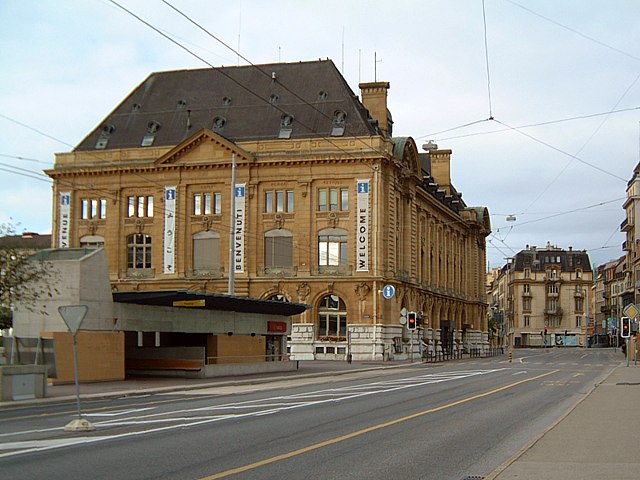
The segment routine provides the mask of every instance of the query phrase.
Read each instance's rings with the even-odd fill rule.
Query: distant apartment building
[[[626,217],[620,225],[620,230],[626,234],[626,239],[622,246],[625,253],[624,278],[624,290],[622,293],[622,303],[623,307],[631,303],[639,304],[640,296],[638,293],[640,288],[640,255],[638,255],[640,248],[640,163],[634,168],[632,176],[627,185],[627,198],[622,206],[625,209]]]
[[[567,251],[547,243],[546,248],[529,247],[517,253],[513,259],[503,267],[501,273],[493,283],[492,289],[491,308],[503,320],[509,344],[516,347],[539,346],[574,346],[585,345],[588,325],[592,321],[593,273],[587,252],[573,250],[570,246]]]

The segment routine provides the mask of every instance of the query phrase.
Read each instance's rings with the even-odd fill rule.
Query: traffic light
[[[407,329],[411,331],[416,330],[417,328],[417,316],[416,312],[408,312],[407,323]]]
[[[624,338],[629,338],[631,335],[631,319],[628,317],[622,317],[621,322],[621,337]]]

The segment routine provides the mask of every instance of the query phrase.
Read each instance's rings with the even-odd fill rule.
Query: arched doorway
[[[346,357],[348,344],[347,313],[346,303],[338,295],[330,294],[323,297],[320,302],[317,309],[317,316],[315,354],[316,359],[343,359]]]

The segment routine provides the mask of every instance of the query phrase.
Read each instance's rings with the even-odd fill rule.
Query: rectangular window
[[[265,213],[282,212],[294,212],[294,194],[293,190],[279,190],[277,191],[265,191]]]
[[[346,212],[349,208],[349,192],[348,188],[345,188],[341,189],[341,210]]]
[[[221,203],[221,194],[218,192],[206,192],[202,193],[195,193],[193,196],[193,215],[203,215],[220,214],[221,210],[220,201]]]
[[[523,288],[525,294],[529,294],[530,292],[530,286],[529,284],[525,284],[524,283]]]
[[[283,191],[276,191],[276,211],[279,212],[284,212],[285,210],[285,192]]]
[[[332,189],[329,189],[329,198],[330,210],[333,211],[337,211],[338,209],[338,189],[334,188],[330,188]]]
[[[106,218],[106,208],[107,202],[105,198],[82,198],[81,201],[81,219],[102,219]]]
[[[205,193],[203,197],[204,199],[204,215],[210,215],[212,212],[212,197],[211,193]]]
[[[524,325],[525,327],[529,327],[530,325],[530,316],[526,315],[525,317],[524,315]]]
[[[287,211],[289,212],[293,212],[294,210],[294,194],[293,190],[287,190]]]
[[[582,325],[582,316],[576,316],[576,327],[581,327]]]
[[[323,188],[318,190],[318,210],[321,211],[327,211],[328,206],[327,205],[327,190]]]
[[[265,212],[268,213],[272,213],[273,211],[273,198],[274,192],[272,191],[266,191],[265,194]]]
[[[84,219],[89,219],[89,199],[82,199],[81,202],[81,218]]]
[[[153,196],[128,196],[128,204],[127,217],[153,217]]]
[[[320,188],[318,191],[318,211],[347,211],[349,208],[349,188]]]
[[[524,298],[523,299],[523,310],[526,311],[531,311],[531,299],[530,297],[526,297]]]
[[[135,197],[131,196],[129,197],[128,198],[128,209],[127,216],[130,217],[134,217],[135,215]]]

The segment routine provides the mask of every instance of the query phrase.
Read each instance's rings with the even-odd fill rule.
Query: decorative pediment
[[[189,165],[210,164],[219,163],[226,164],[231,162],[232,154],[236,153],[236,161],[240,163],[247,162],[252,162],[256,159],[253,155],[227,139],[208,129],[201,129],[170,150],[155,161],[157,166],[164,165],[176,165],[180,164]]]
[[[421,164],[418,150],[414,140],[410,137],[398,137],[393,139],[395,143],[393,154],[400,168],[406,172],[401,176],[405,177],[409,175],[421,175]]]

